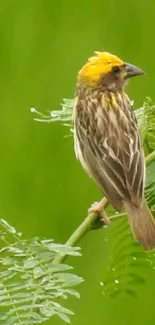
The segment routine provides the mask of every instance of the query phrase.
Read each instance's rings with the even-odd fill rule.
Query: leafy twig
[[[52,239],[46,239],[42,240],[38,238],[34,238],[27,240],[22,238],[21,233],[17,233],[15,228],[11,226],[4,220],[0,219],[0,273],[0,324],[7,325],[29,325],[41,323],[55,315],[59,316],[60,318],[69,323],[70,322],[69,315],[73,315],[72,311],[63,307],[64,306],[60,303],[70,295],[80,298],[78,292],[71,288],[80,283],[84,280],[69,271],[73,268],[71,266],[64,264],[59,264],[53,265],[54,258],[60,253],[78,256],[80,255],[78,248],[71,248],[64,245],[54,243]]]

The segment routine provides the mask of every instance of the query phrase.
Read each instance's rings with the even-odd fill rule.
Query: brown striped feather
[[[100,92],[94,95],[92,100],[92,94],[87,94],[86,101],[84,98],[84,93],[80,95],[75,108],[75,116],[74,120],[75,124],[75,137],[78,144],[78,150],[77,155],[87,171],[96,182],[112,204],[115,207],[119,210],[122,204],[122,200],[130,200],[135,204],[141,203],[143,192],[144,168],[144,159],[141,147],[137,123],[135,119],[134,114],[131,109],[129,100],[123,92],[119,93],[108,92]]]

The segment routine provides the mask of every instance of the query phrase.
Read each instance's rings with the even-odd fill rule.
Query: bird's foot
[[[105,198],[99,202],[97,202],[93,203],[91,207],[88,210],[88,214],[95,213],[97,213],[100,217],[100,221],[103,225],[108,226],[110,224],[110,220],[108,216],[106,214],[104,210],[105,204],[107,203],[107,199],[106,201]]]

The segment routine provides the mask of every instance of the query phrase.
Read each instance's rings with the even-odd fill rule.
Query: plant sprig
[[[51,239],[43,239],[35,238],[28,240],[22,238],[21,234],[16,231],[14,227],[10,226],[5,220],[1,219],[0,222],[0,237],[1,241],[0,258],[0,320],[3,325],[30,325],[43,322],[53,316],[56,315],[68,323],[70,322],[69,316],[74,314],[71,310],[63,307],[61,301],[68,298],[69,294],[79,298],[79,294],[73,287],[81,283],[84,280],[69,271],[73,268],[66,264],[57,263],[55,266],[53,262],[57,254],[64,254],[76,256],[80,256],[79,248],[76,247],[72,248],[65,245],[57,244]]]

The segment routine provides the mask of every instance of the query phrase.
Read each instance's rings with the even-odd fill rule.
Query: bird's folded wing
[[[103,125],[103,133],[101,122],[100,125],[100,130],[97,129],[97,123],[94,121],[93,129],[89,125],[89,133],[78,121],[76,127],[76,133],[78,144],[81,151],[81,155],[89,173],[116,208],[119,206],[119,201],[124,200],[130,200],[135,204],[140,204],[142,199],[143,191],[144,169],[144,156],[142,151],[138,132],[136,127],[134,131],[131,127],[131,131],[127,134],[120,129],[118,133],[120,137],[116,137],[114,132],[109,133],[107,125],[107,132],[105,129],[105,125]],[[96,131],[94,134],[94,128]]]

